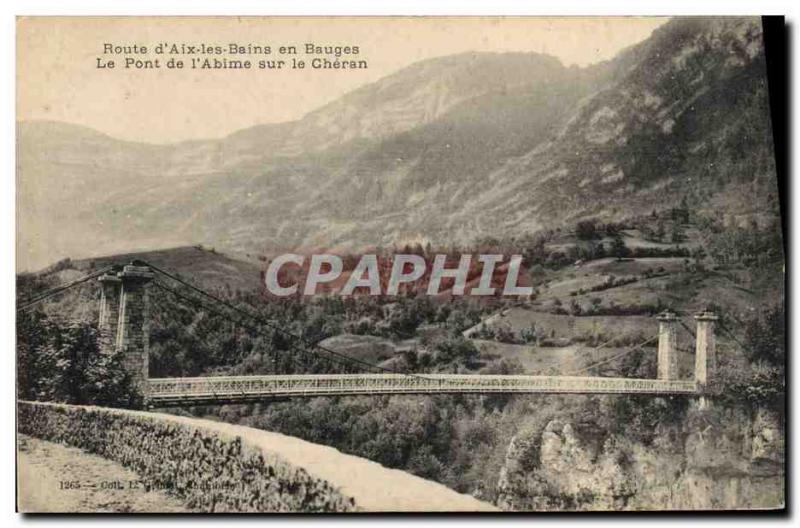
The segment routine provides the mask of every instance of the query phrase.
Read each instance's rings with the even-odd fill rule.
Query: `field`
[[[655,242],[645,237],[641,229],[624,229],[621,237],[629,251],[654,248],[666,256],[621,258],[608,256],[582,259],[554,268],[538,268],[530,272],[537,290],[531,299],[507,305],[483,317],[481,321],[465,330],[462,335],[477,344],[484,362],[503,358],[519,363],[527,373],[568,373],[598,361],[602,362],[629,347],[657,336],[659,325],[656,315],[667,309],[677,313],[683,324],[678,326],[679,369],[682,376],[691,375],[694,346],[694,313],[710,308],[734,323],[753,316],[753,307],[758,304],[757,290],[780,291],[780,275],[766,274],[760,279],[735,268],[721,269],[716,267],[703,247],[701,234],[694,226],[687,226],[682,244]],[[546,245],[550,251],[566,251],[583,243],[573,235],[564,233]],[[721,351],[733,345],[727,336],[717,331]],[[693,256],[668,256],[670,252],[679,252],[686,248],[694,248]],[[645,349],[655,359],[656,343],[651,341]],[[609,245],[607,237],[593,242]]]
[[[322,347],[371,363],[376,364],[381,363],[392,358],[398,351],[400,345],[382,337],[347,334],[341,334],[336,336],[329,338],[319,343]]]

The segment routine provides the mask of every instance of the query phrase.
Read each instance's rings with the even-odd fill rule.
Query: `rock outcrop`
[[[498,505],[505,510],[689,510],[763,508],[779,508],[784,505],[783,434],[780,416],[768,409],[759,409],[750,415],[742,410],[713,408],[705,410],[691,409],[681,423],[665,426],[654,435],[654,439],[649,445],[622,434],[608,435],[601,439],[596,438],[593,431],[581,431],[572,423],[553,419],[541,431],[528,431],[517,434],[510,443],[498,483]]]

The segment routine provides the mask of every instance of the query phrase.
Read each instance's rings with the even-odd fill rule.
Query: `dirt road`
[[[177,499],[159,491],[146,492],[138,483],[137,475],[116,463],[77,449],[25,436],[19,434],[17,463],[18,475],[18,509],[22,512],[87,512],[183,512],[188,511]]]

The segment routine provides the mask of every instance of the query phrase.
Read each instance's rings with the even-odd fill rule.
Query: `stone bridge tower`
[[[144,399],[145,406],[147,399],[147,385],[149,362],[149,335],[147,286],[154,276],[150,268],[143,263],[135,262],[102,276],[98,279],[101,284],[101,299],[99,323],[100,347],[102,353],[121,353],[124,367],[131,377],[133,383]]]
[[[697,323],[695,351],[694,378],[700,390],[704,389],[713,375],[716,364],[714,324],[718,318],[712,313],[707,310],[695,316]],[[674,313],[666,311],[659,315],[658,365],[657,374],[658,379],[669,380],[678,379],[677,325],[679,321]]]
[[[678,379],[677,345],[677,318],[675,314],[666,310],[658,316],[659,323],[657,367],[657,378],[663,380],[674,380]]]
[[[706,397],[708,384],[711,379],[714,375],[716,367],[716,346],[714,326],[718,318],[712,313],[707,310],[695,316],[697,323],[695,358],[695,380],[699,390],[702,394],[698,400],[698,405],[700,409],[708,409],[711,405],[711,401]]]

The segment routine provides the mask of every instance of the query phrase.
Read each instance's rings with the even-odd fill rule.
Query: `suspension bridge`
[[[707,312],[696,315],[696,331],[692,332],[675,314],[667,312],[658,315],[658,335],[582,370],[622,357],[657,339],[657,377],[653,379],[606,377],[579,375],[517,375],[437,374],[399,372],[352,357],[308,341],[291,333],[277,324],[192,285],[174,274],[142,261],[135,261],[128,265],[104,268],[77,280],[45,292],[18,306],[18,310],[25,310],[55,295],[95,278],[101,285],[99,324],[101,350],[122,354],[123,364],[143,398],[145,408],[250,402],[289,397],[402,394],[482,394],[503,393],[700,395],[712,375],[715,359],[715,315]],[[151,285],[179,299],[258,333],[280,334],[292,345],[287,353],[308,354],[342,366],[349,373],[311,374],[291,374],[157,378],[149,378],[148,292]],[[682,324],[695,339],[695,367],[692,379],[678,379],[677,327]]]

